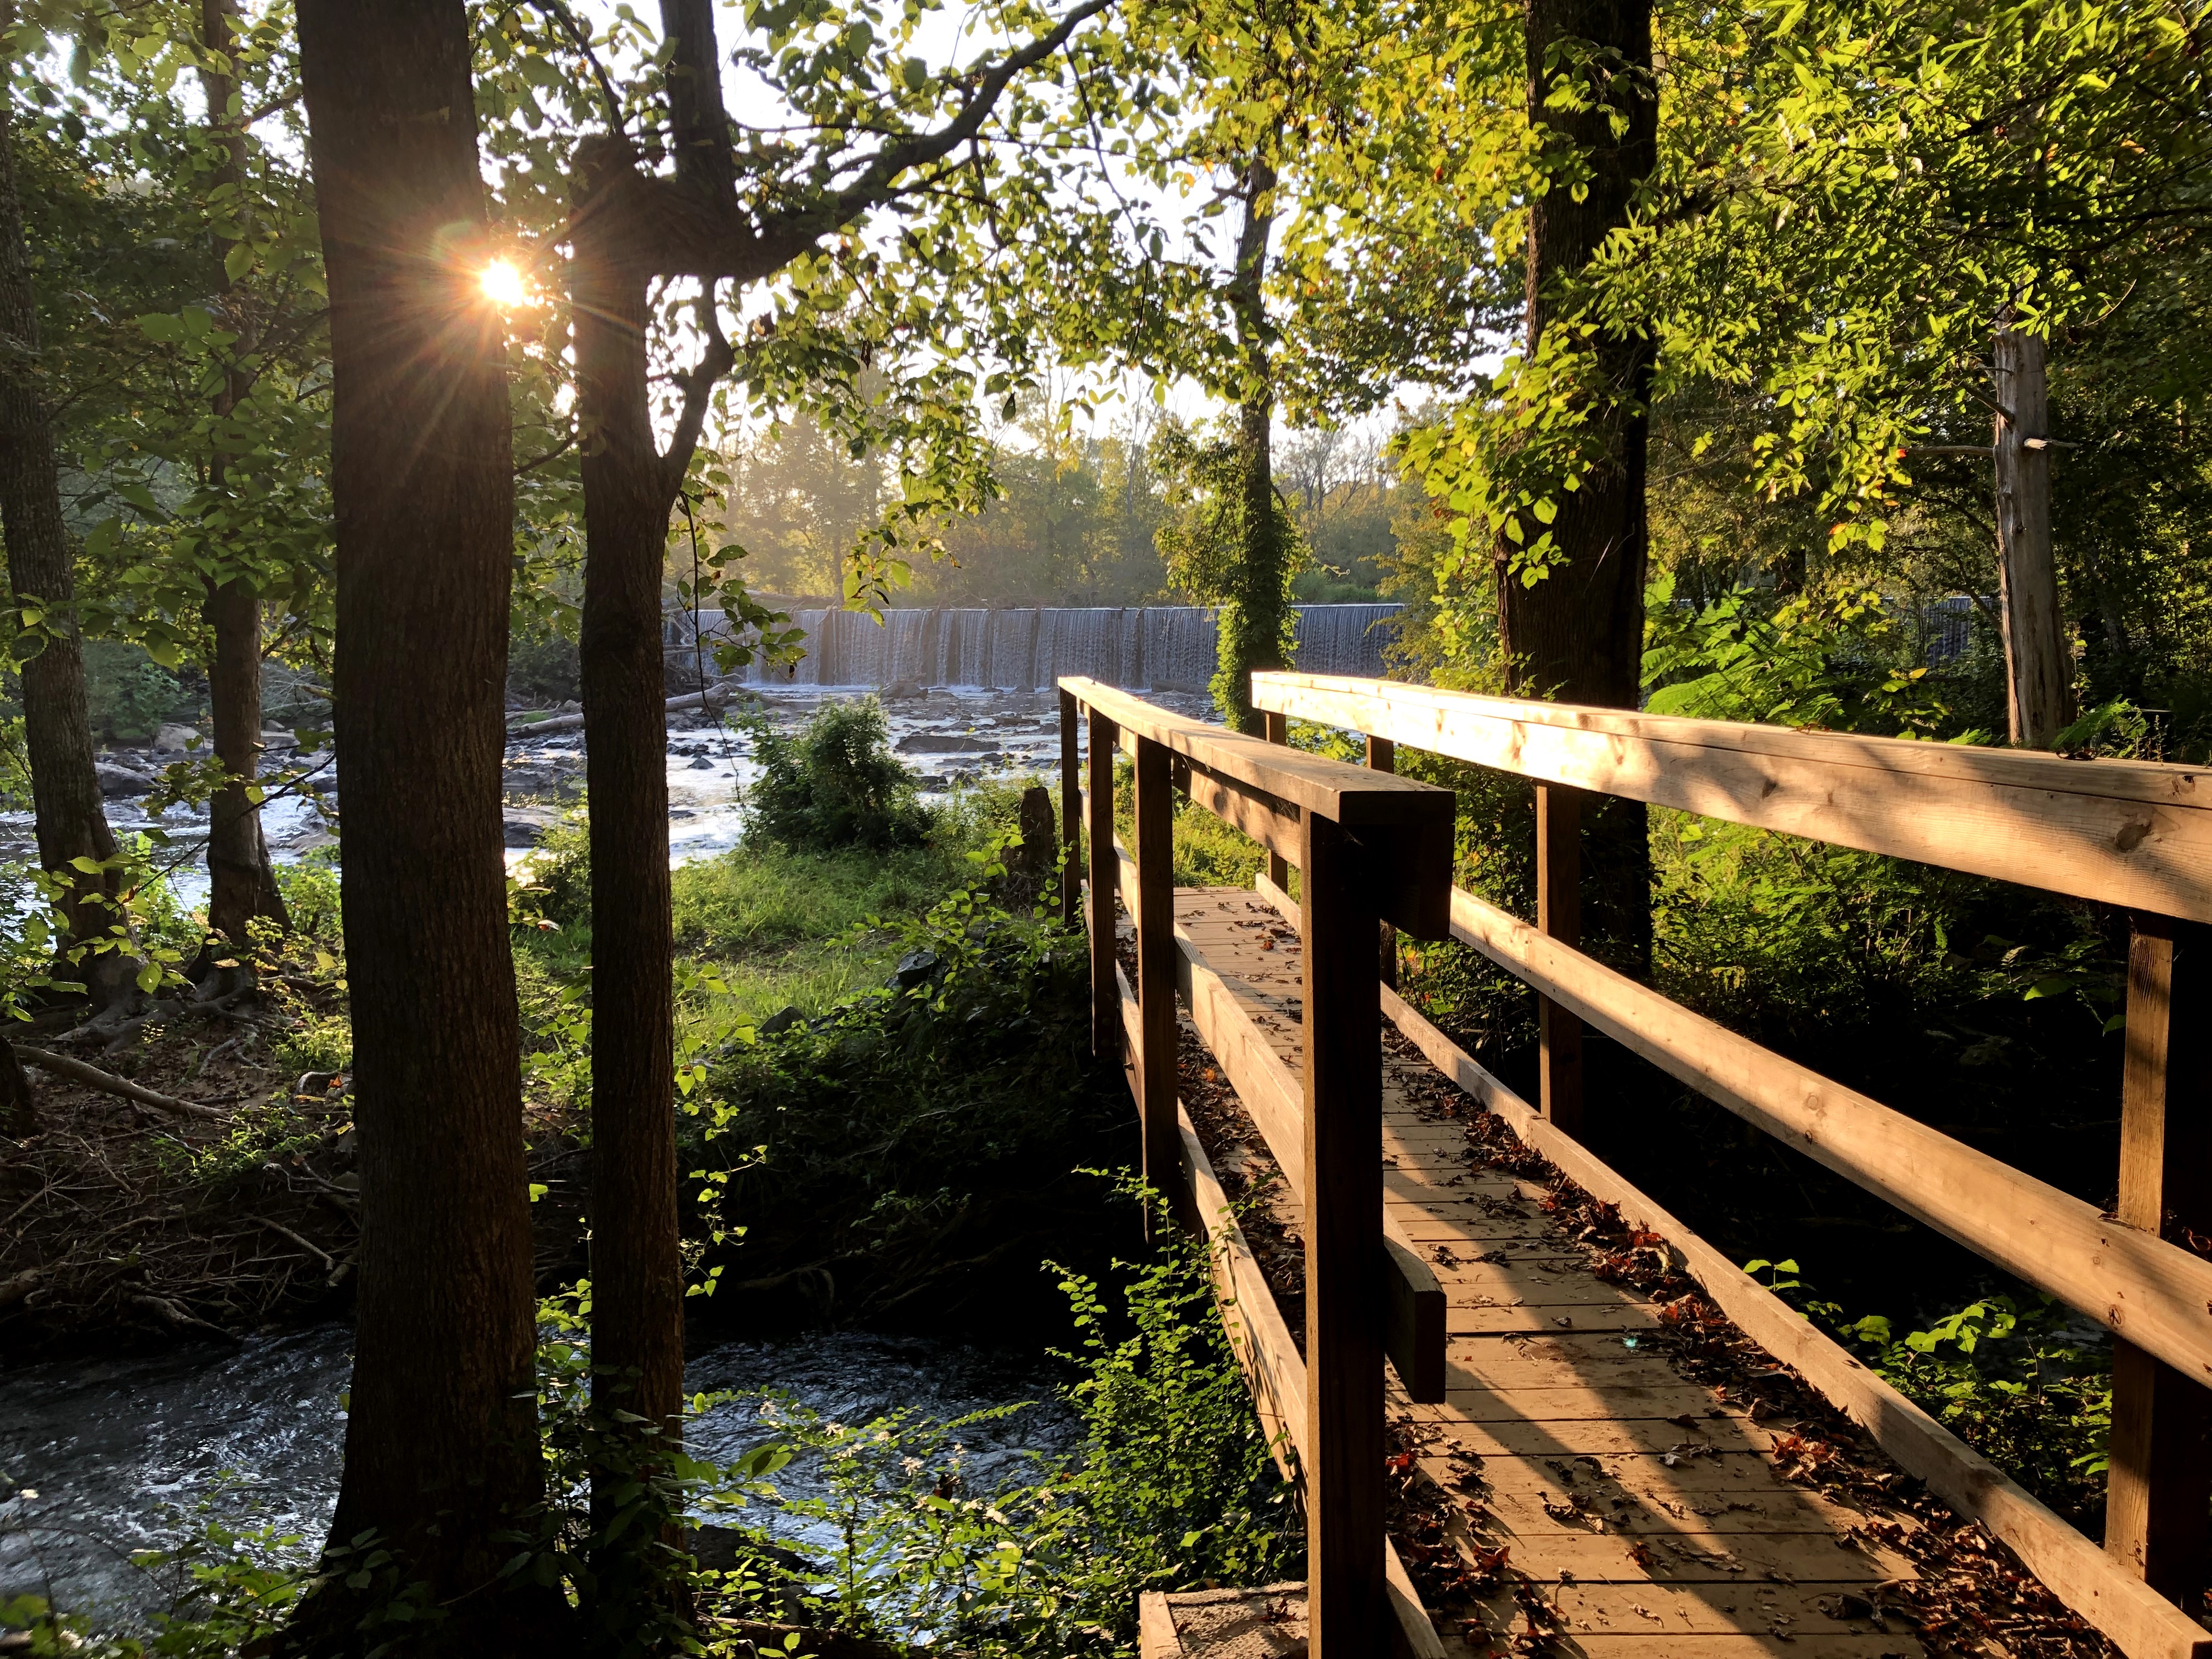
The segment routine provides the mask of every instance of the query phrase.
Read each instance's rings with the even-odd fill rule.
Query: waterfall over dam
[[[790,618],[805,635],[805,656],[792,669],[764,670],[757,661],[744,672],[746,684],[867,687],[897,685],[1030,690],[1048,688],[1062,675],[1085,675],[1127,690],[1206,690],[1216,664],[1216,611],[1207,607],[1151,606],[994,609],[921,608],[888,611],[880,625],[864,614],[836,610],[797,609]],[[1379,677],[1384,672],[1382,650],[1401,605],[1299,605],[1294,666],[1309,672]],[[693,612],[669,611],[665,641],[672,653],[693,647]],[[697,613],[699,631],[708,643],[727,636],[724,612],[704,609]]]

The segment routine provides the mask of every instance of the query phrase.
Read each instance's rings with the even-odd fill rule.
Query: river
[[[133,1552],[173,1548],[215,1518],[234,1527],[266,1526],[303,1540],[283,1553],[304,1564],[328,1524],[338,1485],[351,1339],[349,1327],[331,1324],[227,1345],[185,1344],[156,1357],[51,1362],[0,1373],[0,1596],[35,1594],[114,1630],[145,1633],[180,1589],[178,1573],[132,1567]],[[839,1332],[769,1342],[722,1342],[691,1359],[686,1382],[694,1393],[780,1391],[825,1419],[855,1425],[901,1410],[942,1422],[994,1406],[1032,1402],[1009,1418],[963,1430],[968,1490],[984,1492],[1020,1476],[1030,1455],[1072,1451],[1079,1427],[1060,1396],[1065,1370],[1040,1354],[994,1352],[929,1339]],[[695,1454],[725,1462],[769,1436],[755,1398],[711,1407],[687,1433]],[[774,1529],[795,1549],[825,1560],[835,1540],[798,1516],[783,1516]],[[778,1490],[794,1498],[822,1495],[817,1474],[802,1460],[776,1475]]]

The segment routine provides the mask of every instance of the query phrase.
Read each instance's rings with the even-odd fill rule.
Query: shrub
[[[1029,1262],[1097,1229],[1103,1183],[1076,1167],[1123,1162],[1133,1125],[1119,1068],[1091,1054],[1088,963],[1083,937],[1049,924],[1012,921],[973,891],[955,895],[920,920],[890,928],[903,949],[894,985],[703,1057],[705,1083],[686,1099],[690,1164],[726,1184],[726,1213],[747,1227],[743,1267],[754,1282],[784,1279],[825,1260],[837,1262],[831,1294],[846,1321],[910,1303],[926,1289],[939,1320],[1007,1273],[1029,1282]]]
[[[915,777],[890,752],[887,724],[880,704],[872,696],[847,702],[825,702],[796,738],[776,733],[757,715],[747,722],[763,773],[751,790],[750,833],[794,849],[828,850],[855,846],[871,849],[919,846],[931,836],[933,817],[916,798]]]
[[[291,1078],[306,1072],[350,1072],[353,1061],[352,1036],[349,1018],[342,1014],[323,1016],[307,1012],[274,1044],[274,1056],[280,1066]]]
[[[1209,1283],[1205,1243],[1175,1231],[1162,1209],[1158,1252],[1143,1263],[1117,1263],[1127,1313],[1116,1318],[1096,1280],[1072,1273],[1062,1279],[1079,1334],[1082,1376],[1066,1394],[1085,1425],[1080,1454],[1042,1465],[1035,1478],[987,1492],[968,1490],[962,1455],[963,1431],[1014,1407],[945,1424],[902,1413],[860,1425],[833,1423],[765,1399],[763,1414],[777,1441],[754,1449],[738,1467],[745,1474],[796,1452],[818,1458],[827,1496],[772,1505],[830,1525],[842,1542],[817,1573],[795,1572],[763,1549],[751,1577],[733,1586],[740,1607],[756,1613],[795,1590],[812,1610],[807,1622],[895,1637],[926,1632],[939,1644],[988,1659],[1036,1654],[1103,1656],[1132,1652],[1140,1592],[1277,1582],[1302,1573],[1303,1537],[1289,1488],[1279,1480]],[[763,1547],[774,1541],[750,1507],[731,1516]]]

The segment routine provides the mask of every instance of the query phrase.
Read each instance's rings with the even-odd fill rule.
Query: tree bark
[[[708,284],[708,354],[686,387],[686,410],[666,455],[658,447],[648,390],[649,252],[624,234],[620,213],[607,209],[639,175],[627,143],[606,140],[580,155],[571,293],[586,539],[586,584],[579,641],[590,811],[594,1030],[592,1067],[592,1393],[606,1452],[592,1470],[593,1529],[610,1540],[594,1562],[603,1617],[629,1619],[649,1605],[682,1620],[689,1601],[655,1545],[680,1546],[680,1520],[638,1476],[657,1468],[659,1450],[680,1447],[684,1391],[684,1304],[674,1117],[672,972],[661,595],[668,522],[714,383],[728,367],[728,351],[711,323],[713,284]],[[678,189],[700,212],[736,214],[733,165],[720,84],[711,0],[663,0],[662,31],[671,45],[665,80]],[[617,1527],[629,1505],[645,1512]]]
[[[215,642],[210,673],[214,752],[228,780],[212,796],[207,855],[210,878],[209,927],[240,947],[247,944],[248,923],[259,919],[289,929],[289,921],[266,848],[259,808],[248,793],[257,776],[261,749],[261,609],[258,592],[241,571],[223,580],[208,579],[204,613]],[[244,137],[229,109],[236,90],[235,76],[209,67],[202,69],[210,137],[223,159],[209,177],[212,190],[240,187],[244,179]],[[208,52],[227,58],[234,49],[237,0],[201,0],[202,44]],[[224,270],[217,301],[228,328],[244,340],[251,323],[241,313],[237,288],[223,267],[233,242],[217,232],[211,250],[218,270]],[[245,393],[243,376],[233,372],[212,401],[218,430]],[[218,440],[207,461],[210,494],[221,497],[230,459]]]
[[[73,558],[63,519],[49,402],[44,386],[37,303],[15,173],[13,106],[0,99],[0,535],[3,535],[14,603],[41,616],[44,646],[19,666],[40,866],[61,884],[59,910],[66,932],[64,950],[116,938],[125,923],[115,905],[122,887],[118,871],[89,875],[74,866],[79,857],[106,864],[118,854],[97,781],[75,602]],[[134,962],[127,949],[94,953],[59,971],[83,978],[99,1003],[127,993]],[[0,33],[15,27],[16,9],[10,0],[0,0]]]
[[[1278,179],[1273,167],[1255,155],[1247,173],[1244,215],[1227,296],[1236,328],[1241,373],[1238,398],[1239,520],[1243,545],[1231,592],[1222,605],[1218,623],[1218,669],[1212,690],[1228,727],[1243,732],[1261,730],[1261,718],[1251,702],[1250,676],[1255,670],[1283,668],[1287,661],[1285,641],[1291,548],[1288,526],[1277,501],[1273,471],[1272,427],[1275,403],[1272,371],[1273,334],[1264,310],[1263,288],[1274,213],[1271,198]]]
[[[1594,418],[1607,438],[1607,456],[1560,503],[1552,526],[1555,560],[1532,586],[1509,569],[1509,549],[1502,539],[1496,557],[1500,634],[1509,687],[1517,695],[1629,708],[1639,703],[1648,539],[1646,509],[1648,394],[1655,349],[1648,335],[1601,327],[1584,344],[1595,359]],[[1575,316],[1589,300],[1583,274],[1609,235],[1628,222],[1635,192],[1656,163],[1656,103],[1653,94],[1650,0],[1527,0],[1528,119],[1542,141],[1553,186],[1531,202],[1527,276],[1528,351],[1532,361],[1550,323]],[[1648,968],[1650,858],[1645,811],[1637,804],[1613,800],[1585,816],[1586,926],[1624,968]],[[1578,111],[1546,106],[1552,83],[1562,72],[1593,81],[1599,106]],[[1577,168],[1585,186],[1578,194],[1565,180]],[[1613,112],[1626,116],[1625,131],[1614,133]]]
[[[592,929],[592,1320],[594,1395],[608,1418],[624,1411],[675,1431],[683,1394],[683,1327],[673,1115],[672,944],[668,866],[665,710],[661,634],[661,576],[671,500],[652,426],[647,384],[647,283],[612,250],[578,234],[572,292],[579,417],[592,438],[581,459],[587,553],[579,650],[587,757]],[[613,1470],[595,1486],[595,1506],[629,1480]]]
[[[2006,657],[2009,740],[2017,747],[2050,749],[2070,720],[2070,666],[2058,596],[2051,532],[2045,341],[2001,325],[1994,339],[1993,385],[1996,403],[1994,462],[2002,628]]]
[[[303,82],[331,304],[337,568],[334,732],[343,798],[342,896],[355,1025],[362,1233],[356,1359],[342,1488],[326,1558],[335,1570],[295,1622],[292,1647],[346,1651],[377,1645],[394,1632],[356,1628],[361,1613],[416,1584],[448,1616],[416,1638],[424,1649],[516,1654],[543,1650],[560,1605],[552,1592],[495,1590],[499,1573],[544,1491],[535,1412],[532,1250],[520,1102],[518,1018],[507,921],[500,787],[514,501],[502,330],[477,288],[487,223],[473,114],[469,27],[462,0],[304,0],[298,10]],[[362,1591],[348,1589],[351,1540],[368,1531],[398,1558]]]
[[[0,1137],[24,1140],[39,1133],[41,1125],[29,1085],[17,1054],[5,1037],[0,1037]]]

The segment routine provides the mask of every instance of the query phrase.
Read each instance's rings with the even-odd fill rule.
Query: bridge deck
[[[1452,1089],[1407,1045],[1385,1042],[1385,1203],[1436,1272],[1449,1297],[1447,1401],[1414,1405],[1390,1382],[1393,1422],[1449,1509],[1445,1530],[1472,1571],[1493,1586],[1479,1597],[1484,1634],[1437,1616],[1446,1644],[1463,1653],[1508,1652],[1531,1628],[1528,1607],[1557,1629],[1549,1651],[1602,1656],[1628,1650],[1686,1659],[1789,1653],[1799,1659],[1874,1659],[1927,1651],[1902,1620],[1877,1620],[1881,1585],[1912,1577],[1912,1563],[1877,1540],[1911,1517],[1885,1508],[1879,1516],[1784,1479],[1771,1449],[1796,1426],[1787,1417],[1758,1419],[1740,1394],[1692,1380],[1673,1359],[1668,1330],[1650,1300],[1595,1274],[1596,1255],[1544,1211],[1545,1187],[1493,1168],[1439,1103]],[[1298,935],[1265,901],[1246,889],[1184,889],[1176,892],[1176,919],[1280,1055],[1295,1067],[1301,1049]],[[1209,1146],[1214,1159],[1260,1174],[1268,1158],[1256,1131],[1237,1147]],[[1297,1206],[1279,1201],[1275,1220],[1295,1235]]]

